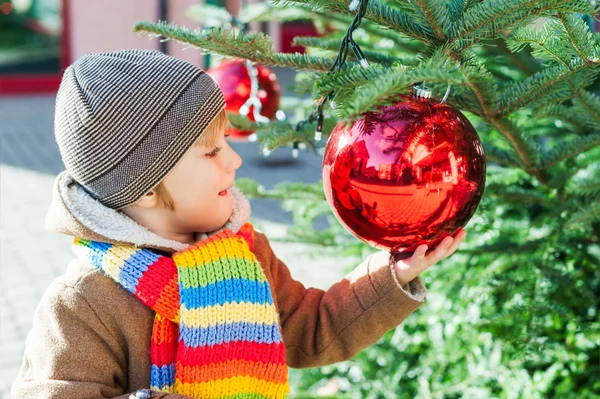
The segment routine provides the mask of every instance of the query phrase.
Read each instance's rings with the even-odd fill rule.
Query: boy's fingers
[[[466,234],[466,230],[464,229],[465,228],[459,227],[457,231],[452,235],[453,238],[457,238],[460,234]]]
[[[436,247],[434,251],[427,255],[426,253],[428,246],[424,244],[417,247],[414,252],[410,262],[411,266],[425,269],[438,262],[452,255],[458,248],[468,233],[462,228],[453,236],[448,236]]]
[[[426,245],[419,245],[415,250],[410,260],[410,263],[411,267],[418,267],[416,268],[422,267],[422,266],[425,262],[425,255],[428,248],[428,246]]]
[[[447,252],[446,257],[448,257],[452,255],[458,248],[462,242],[465,238],[467,234],[466,230],[462,229],[461,230],[454,238],[454,240]]]
[[[452,244],[452,242],[455,240],[450,236],[443,239],[442,241],[436,248],[427,258],[427,262],[429,265],[433,265],[446,257],[446,254]]]
[[[414,253],[418,255],[420,257],[424,257],[426,252],[428,248],[428,246],[424,244],[417,247]]]

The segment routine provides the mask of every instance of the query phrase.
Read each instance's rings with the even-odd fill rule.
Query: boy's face
[[[200,233],[210,232],[220,228],[227,223],[232,214],[233,208],[233,200],[228,190],[233,186],[235,178],[235,171],[240,167],[242,162],[240,156],[230,147],[225,139],[224,132],[220,132],[213,147],[193,146],[162,182],[173,199],[175,210],[169,216],[171,228],[179,234]]]

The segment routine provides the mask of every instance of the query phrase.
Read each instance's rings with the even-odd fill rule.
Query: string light
[[[348,7],[351,12],[357,12],[343,39],[342,40],[338,54],[328,73],[340,71],[345,63],[349,49],[351,48],[354,54],[363,68],[368,68],[369,64],[358,44],[354,40],[352,36],[354,31],[358,28],[364,15],[366,12],[368,0],[353,0]],[[323,105],[327,100],[331,100],[331,105],[335,110],[335,104],[332,100],[333,96],[333,91],[326,96],[322,97],[318,103],[315,117],[314,113],[309,119],[311,121],[316,119],[316,127],[314,136],[314,140],[318,142],[322,140],[323,122]]]

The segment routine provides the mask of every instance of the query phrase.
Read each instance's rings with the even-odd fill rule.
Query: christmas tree
[[[425,306],[376,345],[361,352],[352,361],[293,374],[295,397],[444,398],[597,398],[600,394],[600,295],[600,111],[600,35],[589,27],[599,9],[589,0],[353,0],[299,0],[277,4],[261,4],[245,8],[235,19],[222,9],[203,5],[190,9],[206,26],[195,30],[162,22],[139,22],[134,30],[199,47],[208,52],[274,66],[297,68],[296,91],[313,97],[296,110],[296,121],[253,121],[231,114],[232,123],[240,128],[256,130],[258,142],[268,152],[280,146],[300,144],[317,151],[337,123],[349,123],[381,105],[391,104],[423,82],[440,98],[451,87],[444,101],[464,111],[482,139],[487,161],[487,181],[483,200],[468,227],[469,239],[456,255],[427,272],[425,282],[430,292]],[[372,250],[351,236],[331,216],[329,228],[314,230],[313,219],[330,214],[321,184],[286,183],[268,191],[250,181],[239,182],[249,196],[280,199],[294,213],[295,225],[290,231],[291,238],[337,249],[341,255],[362,254]],[[263,33],[246,34],[244,26],[252,21],[311,19],[322,34],[318,37],[297,37],[294,43],[307,47],[307,54],[276,54],[271,39]]]

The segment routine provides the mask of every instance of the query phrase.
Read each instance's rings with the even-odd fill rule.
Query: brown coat
[[[12,398],[127,398],[132,391],[149,386],[151,368],[149,350],[154,313],[97,268],[84,261],[76,259],[69,264],[66,274],[54,281],[46,291],[35,313],[33,327],[27,339],[22,369],[12,388]],[[255,240],[255,253],[271,286],[280,318],[288,366],[297,368],[314,367],[350,359],[360,350],[380,339],[384,333],[397,326],[425,301],[425,290],[419,278],[401,288],[395,282],[385,254],[374,254],[327,291],[305,287],[291,277],[288,268],[274,254],[265,235],[257,232]],[[49,227],[61,232],[85,238],[101,239],[108,242],[119,242],[89,228],[95,223],[88,218],[82,223],[76,209],[77,198],[71,183],[61,186],[59,177],[49,217]],[[155,397],[186,398],[182,395],[155,394]],[[172,252],[175,248],[148,245]]]

